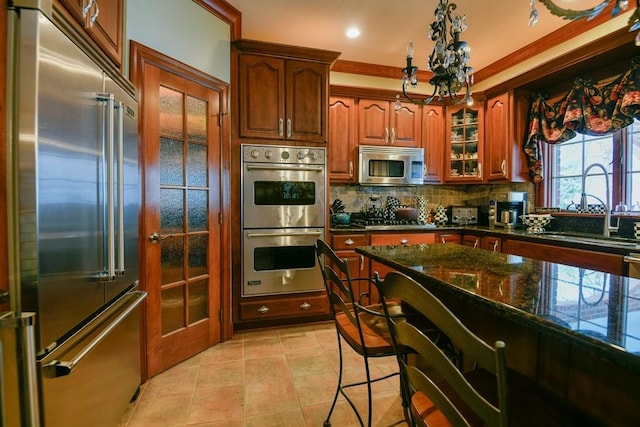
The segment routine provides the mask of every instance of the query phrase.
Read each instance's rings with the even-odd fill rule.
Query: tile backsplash
[[[473,185],[428,185],[408,187],[363,186],[357,185],[341,185],[331,184],[330,189],[330,203],[336,199],[342,200],[345,206],[345,212],[357,212],[366,208],[372,195],[378,195],[383,208],[387,197],[392,196],[400,200],[405,205],[414,205],[416,196],[424,196],[427,200],[429,205],[435,205],[440,204],[446,207],[451,206],[480,206],[483,210],[487,207],[494,194],[509,191],[526,191],[528,195],[528,200],[532,201],[534,197],[534,186],[530,183],[509,183],[505,184]]]

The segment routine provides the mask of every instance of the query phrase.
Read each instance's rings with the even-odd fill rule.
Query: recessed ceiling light
[[[346,35],[349,38],[356,38],[360,35],[360,31],[359,29],[355,27],[352,27],[347,30]]]

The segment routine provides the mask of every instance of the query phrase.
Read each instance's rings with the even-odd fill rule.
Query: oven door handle
[[[280,237],[299,236],[320,235],[323,233],[320,231],[316,231],[312,232],[308,232],[290,233],[247,233],[247,237],[249,238],[258,237]]]
[[[284,167],[277,165],[272,166],[268,165],[246,165],[247,170],[268,170],[297,171],[324,172],[324,167],[309,167],[293,165],[295,167]]]

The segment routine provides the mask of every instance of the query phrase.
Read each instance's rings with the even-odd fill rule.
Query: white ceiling
[[[405,66],[406,47],[409,40],[414,42],[416,64],[424,71],[427,56],[433,48],[433,43],[427,37],[427,29],[434,20],[434,12],[439,0],[226,0],[242,13],[242,38],[330,50],[342,52],[339,59],[373,64],[401,67]],[[457,4],[459,13],[467,16],[468,30],[461,35],[471,48],[471,65],[477,71],[489,65],[568,23],[560,18],[551,15],[544,6],[536,2],[540,17],[538,24],[533,28],[528,25],[531,0],[450,0]],[[593,6],[603,0],[555,0],[560,6],[576,9],[585,9]],[[351,40],[345,36],[346,29],[353,25],[360,27],[361,37]]]

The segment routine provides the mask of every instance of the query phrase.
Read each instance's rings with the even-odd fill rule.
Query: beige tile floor
[[[240,332],[231,340],[217,345],[150,379],[141,388],[140,395],[123,417],[120,427],[179,427],[188,426],[213,427],[321,427],[330,407],[335,391],[339,363],[336,333],[332,321],[315,324]],[[378,427],[405,426],[399,395],[398,376],[374,384],[374,400],[373,425]],[[356,416],[341,396],[331,418],[332,427],[359,427]],[[344,357],[348,381],[365,377],[362,358],[349,349]],[[372,361],[372,375],[381,375],[398,370],[395,358],[379,358]],[[348,392],[366,418],[366,387],[359,386]]]

